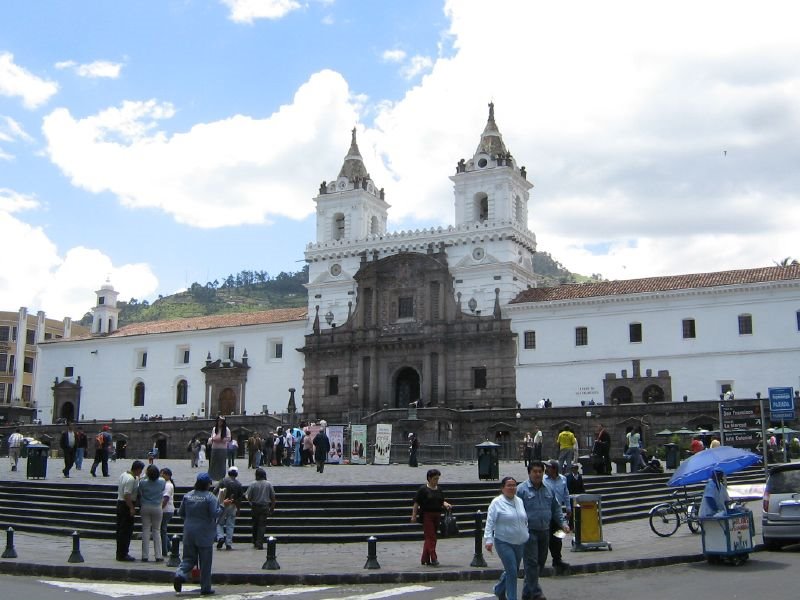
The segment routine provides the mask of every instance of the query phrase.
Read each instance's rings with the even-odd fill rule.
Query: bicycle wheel
[[[680,524],[680,519],[679,515],[672,505],[668,504],[660,504],[652,508],[650,512],[649,519],[650,527],[655,534],[661,537],[668,537],[676,532]]]
[[[687,508],[687,525],[691,532],[696,534],[701,531],[701,527],[699,519],[700,502],[692,502]]]

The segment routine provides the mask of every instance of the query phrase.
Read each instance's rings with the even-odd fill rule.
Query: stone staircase
[[[373,534],[383,541],[404,541],[421,539],[421,525],[410,523],[411,503],[418,484],[377,484],[372,486],[281,486],[277,488],[278,504],[276,513],[268,520],[267,533],[286,543],[361,542]],[[4,530],[12,526],[15,530],[55,535],[68,535],[77,530],[82,537],[114,539],[116,486],[30,481],[0,481],[0,526]],[[671,474],[630,474],[609,476],[584,476],[587,493],[601,494],[603,522],[607,524],[646,517],[651,506],[669,498],[674,490],[665,485]],[[461,536],[472,536],[475,528],[475,512],[485,512],[489,503],[498,493],[498,482],[483,483],[454,483],[442,487],[458,519]],[[234,542],[245,543],[250,541],[250,506],[245,502],[237,519]],[[754,467],[730,477],[730,484],[760,483],[764,481],[763,468]],[[170,535],[181,532],[181,521],[175,518],[169,527]],[[182,487],[176,491],[176,505],[190,488]],[[701,491],[703,486],[698,484],[689,490]]]

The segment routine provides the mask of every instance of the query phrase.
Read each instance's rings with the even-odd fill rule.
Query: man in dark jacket
[[[322,473],[324,472],[324,467],[330,447],[330,442],[328,438],[324,426],[316,435],[313,440],[314,450],[314,456],[317,469],[317,472]]]
[[[69,477],[70,470],[74,464],[78,443],[78,437],[74,429],[73,423],[69,422],[66,430],[61,433],[59,445],[63,452],[64,466],[63,473],[65,477]]]

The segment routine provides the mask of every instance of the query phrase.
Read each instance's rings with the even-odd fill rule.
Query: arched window
[[[380,232],[380,227],[379,220],[377,216],[373,216],[371,217],[370,226],[370,233],[373,234],[379,234]]]
[[[478,193],[474,199],[474,208],[475,220],[479,222],[487,221],[489,217],[488,196],[484,193]]]
[[[134,406],[144,406],[145,402],[145,384],[142,382],[138,382],[134,389]]]
[[[345,218],[344,214],[340,213],[336,213],[333,218],[334,219],[333,240],[340,240],[344,238],[345,234]]]
[[[185,379],[181,379],[177,384],[176,393],[176,405],[186,405],[188,402],[188,384]]]

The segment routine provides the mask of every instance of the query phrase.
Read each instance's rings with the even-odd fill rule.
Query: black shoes
[[[128,555],[121,557],[117,557],[116,561],[121,562],[135,562],[135,558],[129,555]]]
[[[182,587],[183,581],[180,577],[176,576],[175,576],[173,580],[173,587],[176,593],[180,593],[182,591]]]
[[[225,547],[227,551],[233,550],[232,549],[232,545],[228,544],[226,544]]]
[[[225,542],[223,537],[222,539],[217,540],[217,544],[216,546],[217,550],[221,550]]]
[[[200,595],[205,596],[209,595],[213,595],[215,594],[215,590],[213,589],[203,591],[203,590],[200,591]]]

